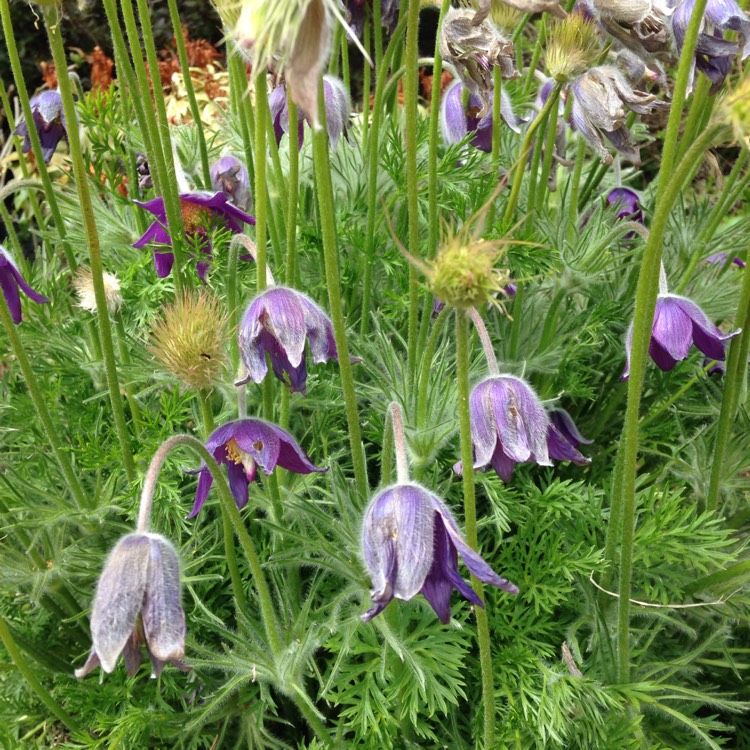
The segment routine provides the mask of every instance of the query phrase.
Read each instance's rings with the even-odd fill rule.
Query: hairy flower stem
[[[133,483],[137,478],[122,400],[104,284],[100,244],[88,184],[88,177],[77,127],[71,126],[68,133],[70,153],[88,248],[97,309],[97,317],[106,375],[116,432],[120,446],[121,457],[128,480]],[[57,6],[44,6],[44,17],[54,61],[58,71],[64,71],[67,67],[60,27],[60,21]],[[65,75],[59,75],[58,84],[66,119],[71,123],[77,123],[75,108],[70,81]]]
[[[93,741],[91,735],[55,701],[51,694],[44,688],[35,675],[35,670],[27,662],[15,641],[5,619],[0,616],[0,637],[14,665],[23,676],[36,696],[70,732],[83,732]]]
[[[568,197],[567,240],[569,244],[573,244],[578,227],[578,202],[581,177],[582,173],[586,147],[584,139],[580,137],[578,146],[573,174],[568,184]]]
[[[129,349],[127,343],[127,335],[125,331],[121,310],[117,310],[114,314],[115,327],[117,332],[117,337],[120,360],[125,367],[129,366],[131,362]],[[138,438],[142,422],[142,415],[135,394],[135,390],[132,384],[126,382],[123,387],[129,407],[135,436]]]
[[[419,385],[417,407],[417,424],[421,427],[425,426],[427,418],[427,400],[430,376],[433,366],[434,353],[445,322],[448,318],[450,310],[449,306],[444,306],[433,323],[432,330],[425,346],[422,350],[422,362],[423,362]]]
[[[70,271],[74,272],[77,267],[75,256],[67,239],[67,234],[64,221],[58,205],[52,182],[45,164],[39,135],[34,125],[34,119],[26,86],[11,19],[10,10],[8,0],[0,0],[0,13],[6,48],[24,118],[28,126],[28,132],[32,150],[35,158],[45,195]],[[77,119],[69,121],[71,131]]]
[[[484,322],[481,316],[475,308],[469,308],[468,314],[474,324],[482,345],[485,355],[488,367],[489,374],[494,377],[500,375],[496,355],[491,340]]]
[[[500,147],[502,120],[502,76],[500,67],[496,66],[493,69],[493,98],[492,121],[491,163],[496,171],[499,167]],[[493,199],[488,209],[485,223],[485,227],[489,230],[494,225],[496,210],[496,199]]]
[[[463,489],[466,538],[468,543],[474,550],[478,550],[478,540],[475,498],[474,461],[472,442],[469,400],[469,372],[470,366],[468,317],[464,311],[456,309],[456,339],[458,406],[460,430],[461,456],[463,463]],[[495,748],[495,704],[489,629],[486,611],[478,607],[474,610],[476,615],[482,679],[482,692],[484,712],[484,748]],[[483,584],[472,575],[473,588],[479,597],[483,599]]]
[[[247,76],[243,62],[238,52],[232,47],[228,52],[228,61],[231,105],[231,111],[237,114],[240,128],[240,132],[250,184],[255,185],[255,175],[251,121],[252,109],[248,94],[248,87]]]
[[[397,484],[405,484],[409,482],[408,454],[405,436],[402,411],[397,402],[391,402],[388,408],[393,434],[394,448],[396,460],[397,478],[396,480]]]
[[[405,157],[407,184],[408,230],[408,251],[413,258],[420,258],[418,183],[417,148],[418,86],[418,35],[420,0],[408,0],[409,5],[406,31],[405,58],[406,73],[403,80],[405,123]],[[419,304],[419,279],[417,269],[413,263],[408,263],[409,275],[408,310],[407,359],[407,371],[412,374],[416,368]]]
[[[168,0],[169,11],[174,33],[174,39],[182,72],[183,82],[188,99],[191,114],[196,132],[201,163],[203,183],[204,189],[210,189],[211,185],[210,170],[206,143],[201,114],[196,97],[189,64],[183,29],[177,6],[176,0]]]
[[[79,483],[71,464],[64,450],[63,443],[52,420],[45,397],[36,379],[28,357],[9,310],[5,297],[0,294],[0,317],[14,355],[24,378],[38,416],[75,504],[79,508],[86,508],[91,506]]]
[[[336,236],[336,222],[328,150],[328,141],[325,123],[325,108],[321,80],[320,84],[319,113],[322,128],[313,134],[313,156],[320,217],[326,281],[331,315],[338,355],[356,487],[360,502],[364,502],[368,493],[368,479],[359,421],[358,409],[341,295]]]
[[[556,107],[562,84],[557,82],[554,86],[547,101],[542,109],[527,129],[513,173],[511,191],[504,215],[504,223],[509,225],[513,218],[519,197],[527,160],[535,134],[540,127],[546,120],[551,110]],[[530,193],[529,198],[530,205],[534,194]]]
[[[622,685],[630,680],[630,605],[634,531],[636,506],[635,497],[638,453],[639,411],[658,287],[663,240],[670,210],[682,184],[672,177],[680,127],[680,118],[686,94],[696,43],[707,0],[696,0],[682,50],[662,154],[662,163],[659,171],[655,213],[650,235],[644,250],[636,293],[627,405],[621,445],[622,457],[622,473],[614,478],[612,516],[616,518],[620,508],[615,507],[614,499],[620,497],[622,523],[620,550],[617,642],[617,677]]]
[[[556,138],[559,107],[554,107],[549,114],[546,126],[546,136],[544,148],[544,156],[541,173],[538,184],[540,188],[537,193],[534,207],[529,200],[529,211],[535,207],[539,212],[541,210],[549,193],[548,187],[549,179],[554,159],[555,144]],[[541,149],[542,134],[540,132],[539,141],[539,148]],[[572,97],[568,100],[572,103]]]
[[[377,76],[368,146],[368,192],[365,242],[366,242],[360,327],[360,336],[365,337],[369,329],[373,274],[375,262],[375,234],[376,212],[380,207],[377,200],[377,182],[379,159],[379,144],[380,126],[383,109],[384,95],[388,77],[389,64],[395,52],[396,44],[404,30],[406,23],[400,22],[392,37],[380,66],[376,68]]]
[[[368,152],[369,119],[370,111],[370,103],[372,80],[372,66],[365,62],[363,67],[362,100],[361,141],[361,148],[363,152]],[[370,15],[366,16],[363,28],[363,46],[368,55],[372,56],[371,31],[371,20]]]
[[[266,185],[266,169],[267,165],[266,142],[266,122],[268,115],[267,88],[266,74],[263,70],[255,79],[255,132],[254,137],[255,188],[254,193],[256,222],[255,227],[256,237],[257,291],[260,292],[266,289],[267,246],[268,196]]]
[[[726,366],[725,379],[708,491],[706,501],[706,508],[710,511],[717,511],[721,479],[727,450],[730,441],[740,396],[744,384],[750,343],[750,263],[744,268],[742,285],[734,324],[742,328],[741,334],[730,342]]]
[[[295,287],[295,279],[297,272],[297,247],[296,242],[298,214],[299,182],[299,138],[298,129],[299,115],[297,107],[290,95],[288,93],[289,143],[288,188],[288,203],[287,208],[285,278],[285,283],[289,286]]]

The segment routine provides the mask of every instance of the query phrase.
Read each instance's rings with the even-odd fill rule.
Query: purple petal
[[[571,461],[577,464],[582,465],[590,463],[590,460],[581,454],[571,442],[552,424],[550,424],[548,434],[548,447],[550,457],[561,461]]]
[[[681,361],[687,358],[692,341],[692,323],[690,318],[683,310],[676,298],[666,295],[659,295],[656,305],[655,314],[652,330],[652,338],[673,360]]]
[[[474,468],[478,469],[489,463],[495,450],[498,430],[492,406],[492,395],[493,381],[489,379],[479,383],[472,392],[470,398],[470,411],[472,438],[474,450]]]
[[[165,227],[156,220],[149,226],[144,234],[137,240],[133,243],[133,247],[140,249],[144,247],[151,242],[167,245],[171,245],[171,237]]]
[[[153,256],[155,266],[158,278],[164,278],[170,276],[174,262],[174,254],[170,252],[168,253],[158,252],[154,251]]]
[[[499,440],[491,458],[491,464],[497,473],[506,484],[511,481],[513,472],[515,467],[516,461],[505,454],[502,442]]]
[[[226,461],[228,479],[231,492],[238,509],[244,508],[247,504],[249,499],[248,486],[248,482],[245,470],[243,466],[231,460]]]
[[[188,519],[194,518],[200,511],[207,497],[213,482],[213,477],[207,467],[199,471],[199,476],[194,503],[190,513],[185,517]]]
[[[663,371],[668,371],[672,370],[678,361],[669,354],[656,340],[652,338],[649,345],[649,354],[657,366]]]
[[[20,298],[17,282],[12,267],[5,267],[0,267],[0,285],[14,323],[19,324],[22,320],[22,316]]]
[[[283,468],[301,474],[306,474],[314,472],[326,472],[328,468],[321,468],[314,465],[309,458],[309,457],[296,441],[289,433],[277,426],[269,423],[268,426],[273,429],[280,439],[280,450],[277,464]]]

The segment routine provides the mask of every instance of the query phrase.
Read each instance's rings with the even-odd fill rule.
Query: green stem
[[[26,680],[33,691],[39,699],[57,718],[70,732],[84,732],[92,739],[90,734],[58,704],[49,692],[44,688],[35,675],[35,670],[30,667],[16,643],[4,618],[0,617],[0,637],[13,663]]]
[[[371,66],[364,60],[363,69],[363,85],[362,104],[363,108],[362,123],[361,148],[364,154],[367,150],[369,130],[369,122],[372,72]],[[365,19],[363,31],[363,45],[368,54],[372,54],[371,45],[371,25],[372,21],[369,15]]]
[[[342,73],[342,80],[347,91],[351,91],[351,89],[349,55],[349,42],[346,33],[341,33],[341,43],[340,47],[341,51]],[[367,63],[365,60],[364,64],[367,68]]]
[[[456,334],[458,402],[461,450],[461,457],[463,464],[463,491],[466,537],[468,545],[478,551],[478,541],[475,496],[475,485],[473,465],[473,453],[469,399],[469,370],[470,366],[468,317],[464,311],[456,310]],[[482,679],[482,693],[484,712],[484,749],[495,748],[495,705],[489,627],[486,611],[482,608],[475,608],[476,615]],[[479,597],[483,599],[483,587],[481,581],[472,576],[473,587]]]
[[[559,106],[553,108],[550,112],[546,126],[547,126],[544,156],[539,184],[540,189],[537,194],[536,199],[536,209],[541,210],[549,191],[548,190],[548,184],[554,157],[558,118],[559,110]],[[529,209],[533,207],[529,201]],[[569,101],[572,101],[572,95]],[[539,139],[541,142],[541,134]]]
[[[237,113],[240,126],[240,131],[250,183],[255,186],[255,175],[252,130],[250,126],[250,117],[252,112],[248,94],[247,77],[243,62],[236,50],[230,48],[228,61],[230,84],[230,96],[232,103],[232,111]]]
[[[72,126],[68,133],[69,148],[87,243],[97,308],[97,315],[106,375],[116,432],[120,446],[122,462],[129,482],[134,482],[137,478],[122,400],[103,278],[101,252],[98,233],[88,186],[88,177],[82,152],[78,129]],[[58,71],[65,71],[67,67],[57,6],[45,6],[43,11],[54,62]],[[64,75],[60,75],[58,84],[66,120],[74,124],[77,120],[70,80]]]
[[[578,206],[580,183],[585,155],[586,147],[585,140],[581,137],[579,140],[574,169],[569,188],[568,205],[567,240],[569,244],[573,244],[578,228]]]
[[[678,161],[683,158],[690,144],[693,140],[701,119],[706,108],[706,102],[711,84],[708,78],[704,76],[699,76],[695,86],[688,116],[683,128],[683,135],[680,141],[678,152],[676,157]]]
[[[256,239],[257,291],[261,292],[267,288],[267,214],[268,208],[266,182],[266,168],[267,164],[266,147],[266,121],[268,117],[267,84],[265,70],[256,76],[255,83],[255,130],[254,151],[255,173],[255,223]]]
[[[423,350],[422,359],[423,363],[419,386],[417,406],[417,424],[424,429],[426,423],[427,415],[427,399],[429,383],[430,379],[429,376],[432,369],[435,350],[445,322],[451,309],[446,305],[442,309],[433,323],[431,333]]]
[[[328,152],[328,142],[325,124],[325,108],[322,93],[319,98],[319,113],[322,128],[313,134],[313,155],[320,216],[326,280],[330,309],[338,355],[356,486],[360,502],[364,502],[368,493],[368,479],[360,429],[357,401],[341,296],[336,235],[336,222]]]
[[[493,170],[499,170],[500,146],[500,138],[502,126],[502,76],[500,66],[495,66],[493,69],[493,96],[492,119],[491,163]],[[496,200],[493,200],[488,209],[485,223],[485,227],[489,229],[493,226],[495,220],[496,208]]]
[[[676,197],[675,186],[677,175],[672,177],[682,110],[693,60],[693,55],[707,0],[696,0],[681,54],[659,171],[655,214],[649,238],[644,250],[636,293],[627,405],[621,446],[622,454],[622,475],[615,478],[615,493],[622,496],[622,529],[620,551],[617,642],[618,670],[617,675],[621,684],[628,682],[630,675],[630,604],[634,531],[636,506],[635,497],[638,453],[639,411],[658,286],[663,240],[670,210]]]
[[[517,291],[513,301],[512,324],[509,351],[510,361],[517,361],[518,357],[520,342],[521,317],[523,306],[525,286],[522,282],[517,282]]]
[[[22,373],[39,418],[69,490],[78,508],[89,508],[92,504],[87,500],[70,463],[47,406],[47,401],[38,384],[25,349],[11,317],[4,295],[0,301],[0,316],[14,355]]]
[[[131,363],[122,313],[119,310],[114,313],[115,327],[117,332],[118,346],[119,353],[122,364],[127,367]],[[135,436],[138,438],[142,421],[142,417],[133,386],[129,383],[124,383],[124,389],[130,410]]]
[[[202,169],[202,175],[205,189],[210,189],[211,181],[208,154],[202,120],[194,89],[182,27],[176,0],[168,0],[169,11],[175,37],[175,42],[182,71],[185,88],[194,125],[196,130]]]
[[[297,266],[297,248],[296,243],[297,231],[299,187],[298,110],[290,95],[288,97],[289,142],[288,189],[288,204],[287,209],[285,281],[288,286],[294,286]]]

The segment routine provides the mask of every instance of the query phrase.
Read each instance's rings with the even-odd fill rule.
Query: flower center
[[[188,236],[192,236],[198,233],[205,235],[208,228],[214,225],[222,225],[220,218],[211,209],[184,199],[180,199],[180,206],[184,230]]]
[[[241,449],[233,437],[227,443],[225,447],[227,460],[244,467],[247,473],[254,472],[256,463],[252,456]],[[252,445],[258,450],[263,449],[263,444],[260,440]]]

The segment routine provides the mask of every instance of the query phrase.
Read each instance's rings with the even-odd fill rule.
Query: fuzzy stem
[[[201,162],[203,180],[205,189],[210,189],[211,185],[210,171],[207,148],[201,115],[198,105],[192,80],[186,46],[182,31],[182,26],[176,0],[168,0],[169,11],[175,37],[175,41],[190,109],[196,131]]]
[[[22,373],[39,418],[69,490],[78,508],[85,508],[91,505],[87,500],[64,449],[48,408],[45,396],[38,384],[25,349],[11,317],[10,311],[4,296],[0,294],[0,316],[14,355]]]
[[[557,81],[544,106],[527,130],[521,148],[520,154],[515,166],[515,170],[513,174],[511,192],[504,215],[504,223],[509,224],[513,217],[519,196],[527,159],[535,133],[546,120],[552,108],[557,106],[557,101],[561,90],[562,84]]]
[[[583,138],[579,138],[578,146],[573,174],[569,183],[567,233],[567,240],[569,244],[573,244],[578,227],[578,203],[581,178],[586,149],[586,145]]]
[[[325,123],[325,112],[321,80],[320,84],[319,109],[321,128],[313,134],[313,156],[320,217],[326,282],[343,389],[350,445],[357,491],[360,502],[364,502],[368,492],[368,479],[359,421],[358,409],[341,295],[336,236],[336,222],[328,150],[328,141]]]
[[[255,243],[247,236],[243,234],[233,235],[230,242],[226,284],[227,290],[227,302],[230,318],[230,329],[232,333],[231,355],[232,359],[232,371],[236,372],[239,365],[238,330],[240,319],[240,304],[237,298],[237,283],[239,254],[242,247],[254,260],[257,256],[257,249]]]
[[[405,48],[405,64],[406,72],[403,81],[405,123],[405,158],[407,185],[408,229],[408,251],[413,258],[420,258],[418,183],[417,147],[418,89],[418,35],[420,0],[409,0]],[[409,263],[408,322],[407,345],[407,372],[412,373],[416,365],[416,355],[418,332],[419,298],[419,282],[418,271],[414,264]]]
[[[409,483],[408,454],[403,422],[403,417],[401,409],[396,401],[390,403],[388,410],[391,420],[396,461],[397,475],[397,485]]]
[[[509,354],[511,361],[517,361],[519,352],[520,340],[520,331],[522,319],[521,315],[523,306],[525,287],[520,281],[517,285],[517,290],[513,304],[512,320],[511,335],[509,349]]]
[[[391,411],[388,409],[385,416],[383,438],[381,450],[381,466],[380,485],[383,486],[391,484],[391,466],[393,461],[394,449],[394,431],[392,424]]]
[[[463,465],[463,489],[466,539],[471,549],[478,550],[478,543],[473,462],[473,453],[469,399],[469,369],[470,365],[468,317],[464,311],[456,310],[456,343],[459,421],[460,426],[461,457]],[[495,748],[495,705],[489,628],[487,615],[485,609],[476,607],[474,611],[476,615],[482,679],[482,693],[484,713],[484,748]],[[478,596],[483,599],[483,584],[472,575],[473,587]]]
[[[97,315],[106,375],[116,432],[120,446],[122,462],[128,479],[132,484],[136,479],[136,473],[122,401],[103,277],[102,261],[98,233],[88,186],[88,177],[82,152],[78,129],[71,126],[68,135],[70,154],[88,248],[97,309]],[[57,6],[44,6],[44,17],[54,61],[58,71],[66,71],[66,62]],[[58,81],[65,117],[70,124],[77,122],[75,107],[70,81],[66,75],[60,75]]]
[[[468,314],[474,324],[483,347],[487,362],[489,374],[494,377],[499,375],[499,368],[493,346],[485,324],[481,316],[475,308],[469,308]]]
[[[369,131],[369,121],[372,73],[371,66],[365,61],[363,68],[362,104],[363,106],[361,138],[361,148],[363,152],[367,152],[367,147]],[[365,19],[363,30],[363,45],[368,54],[372,54],[371,41],[371,19],[369,15]]]
[[[288,191],[286,238],[287,247],[286,252],[285,283],[289,286],[294,286],[297,266],[297,248],[296,244],[299,188],[298,110],[290,95],[288,97],[289,143]]]
[[[131,363],[130,356],[127,344],[127,335],[125,331],[121,310],[117,310],[114,314],[115,327],[117,332],[118,347],[121,363],[127,367]],[[136,438],[138,438],[140,429],[142,422],[142,417],[132,384],[124,383],[124,389],[130,410],[133,427]]]
[[[433,323],[432,330],[422,353],[422,360],[423,364],[419,384],[417,407],[417,423],[420,427],[425,425],[427,415],[427,401],[428,389],[430,380],[429,376],[433,366],[434,353],[445,322],[448,318],[450,309],[446,304],[440,312]]]
[[[541,210],[547,196],[549,192],[548,187],[549,178],[554,160],[555,143],[556,139],[559,110],[559,105],[550,110],[546,126],[547,127],[541,175],[538,184],[540,188],[536,196],[536,209]],[[529,202],[529,210],[533,208],[531,202]],[[572,96],[568,100],[572,103]],[[541,133],[539,139],[541,147]]]
[[[492,119],[491,162],[493,170],[499,169],[500,147],[502,120],[502,73],[500,67],[496,66],[493,69],[493,96]],[[485,223],[485,227],[491,228],[495,221],[496,209],[496,201],[494,198],[488,209]]]
[[[733,422],[734,422],[741,392],[744,383],[750,343],[750,263],[744,268],[742,285],[734,324],[742,327],[742,333],[731,341],[726,366],[725,379],[708,491],[705,505],[709,511],[716,511],[719,497],[721,477],[727,450],[731,439]]]
[[[655,214],[649,239],[645,247],[637,286],[627,406],[621,446],[622,454],[622,474],[615,477],[615,493],[622,496],[622,528],[620,550],[617,644],[617,677],[621,684],[628,682],[630,675],[630,601],[636,504],[635,499],[638,451],[639,411],[649,344],[658,288],[659,265],[661,261],[662,243],[670,210],[681,186],[672,176],[682,113],[696,43],[707,0],[696,0],[681,54],[659,171]],[[613,506],[611,512],[618,510]]]
[[[266,167],[267,163],[266,144],[266,122],[268,111],[266,73],[263,71],[256,76],[255,83],[255,130],[254,151],[255,173],[255,229],[256,235],[257,291],[260,292],[266,289],[267,244],[267,223],[268,197],[266,183]]]

